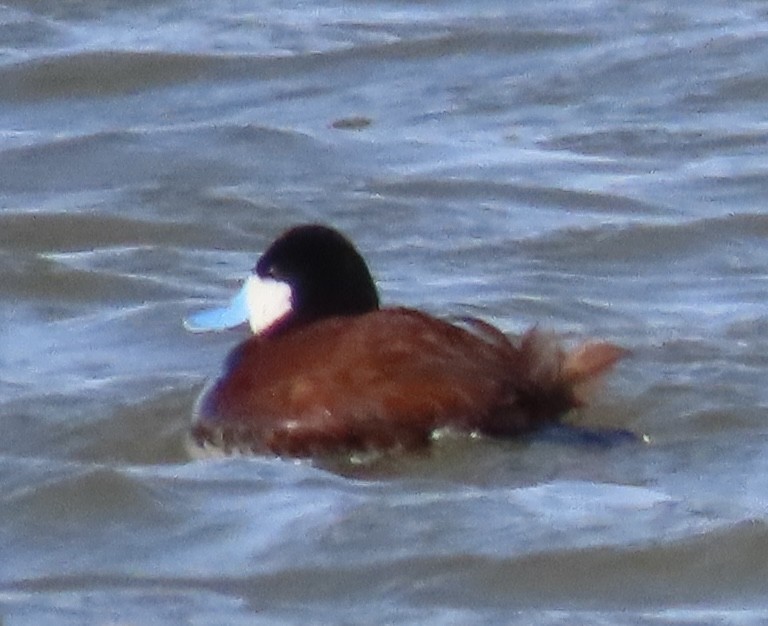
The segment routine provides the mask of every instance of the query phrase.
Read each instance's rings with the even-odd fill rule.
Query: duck
[[[267,248],[237,294],[227,306],[195,313],[186,318],[185,327],[192,332],[219,331],[248,324],[251,333],[228,354],[219,373],[203,390],[194,408],[191,438],[197,447],[297,458],[359,453],[427,450],[439,431],[497,438],[518,438],[558,424],[573,410],[585,406],[596,384],[627,352],[611,342],[589,340],[567,349],[555,334],[535,326],[518,336],[509,336],[495,326],[478,318],[444,319],[413,308],[401,306],[382,307],[371,272],[356,246],[341,232],[323,224],[302,224],[288,229]]]

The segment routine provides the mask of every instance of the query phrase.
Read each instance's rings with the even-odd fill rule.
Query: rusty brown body
[[[610,368],[624,352],[609,343],[587,343],[567,353],[552,336],[534,329],[511,341],[501,331],[479,320],[468,320],[458,326],[412,309],[390,308],[352,316],[325,318],[274,336],[255,336],[238,345],[227,359],[222,376],[207,389],[198,405],[193,434],[195,441],[290,456],[305,456],[355,451],[421,448],[428,445],[434,429],[445,428],[505,437],[525,434],[558,420],[570,410],[583,404],[586,386]]]

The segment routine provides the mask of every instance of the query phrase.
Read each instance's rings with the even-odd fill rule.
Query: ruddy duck
[[[555,424],[572,409],[584,405],[590,384],[609,370],[626,351],[608,342],[587,342],[569,351],[562,347],[555,336],[535,328],[514,339],[480,319],[465,319],[455,324],[407,307],[380,308],[378,294],[366,263],[352,244],[338,232],[322,225],[301,225],[286,232],[267,249],[229,307],[195,314],[186,320],[187,328],[195,331],[226,328],[248,322],[254,335],[240,343],[227,358],[220,376],[203,392],[196,409],[192,434],[197,444],[297,457],[427,447],[434,431],[445,428],[497,437],[516,437]]]

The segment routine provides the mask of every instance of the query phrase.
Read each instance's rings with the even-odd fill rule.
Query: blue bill
[[[189,332],[217,332],[236,327],[249,321],[247,290],[248,281],[245,281],[242,287],[227,306],[213,309],[208,309],[191,314],[183,320],[184,326]]]

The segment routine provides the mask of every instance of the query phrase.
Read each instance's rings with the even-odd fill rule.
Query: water
[[[133,2],[16,0],[0,5],[0,535],[0,618],[3,624],[177,623],[182,624],[428,623],[441,624],[758,624],[768,619],[765,588],[768,535],[768,364],[766,167],[768,78],[768,8],[761,2],[426,2],[201,3],[178,0]],[[385,302],[417,306],[441,315],[477,315],[512,333],[537,323],[575,338],[602,337],[632,350],[579,422],[635,429],[652,442],[606,449],[559,441],[503,442],[444,437],[430,455],[388,459],[366,466],[324,466],[265,458],[191,460],[183,444],[194,398],[240,335],[196,336],[181,328],[184,314],[227,298],[270,240],[290,224],[319,220],[347,231],[368,257]]]

